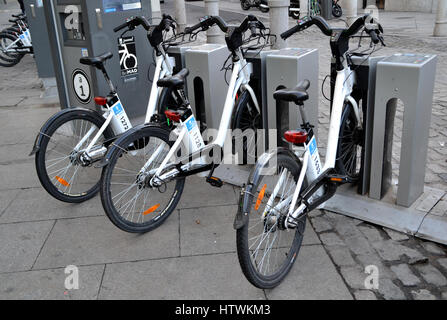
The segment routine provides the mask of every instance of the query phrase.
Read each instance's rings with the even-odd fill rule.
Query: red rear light
[[[95,103],[100,106],[105,106],[107,103],[107,98],[99,96],[94,98]]]
[[[165,110],[165,116],[166,114],[167,118],[175,122],[180,122],[181,117],[180,113],[171,110],[167,110],[166,112]]]
[[[286,140],[287,141],[294,144],[302,144],[306,142],[308,137],[308,133],[305,131],[287,131],[284,136]]]

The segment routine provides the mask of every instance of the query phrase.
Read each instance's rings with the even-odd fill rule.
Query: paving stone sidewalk
[[[104,215],[99,198],[80,205],[63,204],[53,199],[41,188],[35,172],[33,159],[28,157],[34,138],[43,122],[58,110],[57,106],[45,104],[39,99],[41,91],[32,57],[27,57],[17,66],[10,69],[0,69],[0,175],[2,182],[0,191],[0,299],[357,299],[361,300],[390,299],[447,299],[447,247],[412,238],[405,235],[332,213],[316,211],[310,215],[303,246],[297,261],[286,281],[275,290],[259,290],[251,286],[241,273],[235,250],[235,233],[232,227],[239,192],[238,188],[228,185],[217,191],[198,178],[189,179],[180,205],[163,226],[146,235],[130,235],[117,230]],[[439,104],[439,114],[435,118],[446,120],[433,127],[434,139],[443,137],[447,121],[445,107],[447,80],[446,75],[447,62],[438,42],[434,40],[429,47],[416,41],[414,46],[397,35],[390,43],[393,47],[386,49],[393,53],[396,49],[415,52],[433,52],[440,55],[440,68],[435,96]],[[320,48],[321,81],[328,70],[329,54],[327,50],[327,40],[310,30],[309,33],[295,40],[294,45],[306,42],[306,46]],[[65,268],[69,265],[78,265],[80,273],[80,290],[64,290]],[[379,289],[366,290],[365,284],[368,275],[365,270],[379,273]],[[441,147],[433,147],[432,164],[445,168],[438,154],[442,155]],[[320,127],[327,126],[328,106],[320,104]],[[431,184],[445,189],[445,183],[434,178]],[[3,12],[0,4],[0,25],[9,13]],[[445,169],[434,168],[432,173],[435,177]]]

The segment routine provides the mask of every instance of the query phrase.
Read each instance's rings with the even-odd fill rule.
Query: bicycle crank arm
[[[339,178],[329,173],[333,172],[333,169],[329,169],[324,173],[306,189],[301,197],[298,202],[301,203],[297,210],[290,215],[287,220],[287,224],[291,224],[292,226],[296,226],[296,221],[300,219],[304,215],[318,208],[322,204],[332,198],[335,194],[340,182],[332,180],[335,177]],[[323,195],[315,199],[312,199],[316,192],[320,190],[322,187],[326,187]]]

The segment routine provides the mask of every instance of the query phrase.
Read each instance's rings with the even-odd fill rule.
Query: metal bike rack
[[[306,79],[310,81],[311,85],[308,91],[309,95],[309,100],[305,102],[307,116],[310,123],[315,126],[315,131],[318,132],[319,80],[319,57],[317,49],[286,48],[268,54],[266,58],[266,103],[264,106],[265,113],[263,114],[265,127],[271,130],[278,129],[277,140],[278,145],[284,145],[282,139],[284,132],[290,129],[296,129],[302,121],[296,104],[289,103],[289,108],[278,108],[279,103],[274,99],[273,95],[275,91],[281,88],[293,88],[301,81]]]
[[[148,42],[145,30],[138,29],[123,36],[128,52],[136,56],[137,61],[126,65],[121,63],[119,50],[125,47],[119,44],[120,33],[114,33],[113,28],[122,23],[128,18],[138,15],[151,16],[150,0],[134,0],[130,1],[120,0],[49,0],[43,2],[53,56],[60,101],[62,108],[78,107],[97,108],[92,97],[108,94],[109,88],[100,71],[92,67],[80,64],[80,58],[88,56],[96,56],[109,51],[113,53],[113,58],[106,62],[106,68],[110,78],[115,85],[129,117],[134,119],[144,116],[151,86],[151,76],[147,74],[153,59],[153,50]]]
[[[190,73],[188,77],[187,86],[190,102],[196,116],[202,125],[206,124],[206,127],[212,129],[218,129],[219,127],[226,98],[228,86],[224,78],[224,74],[221,70],[224,63],[230,54],[226,45],[214,44],[199,45],[185,51],[185,66],[189,69]]]
[[[435,55],[413,54],[396,54],[391,56],[372,58],[362,63],[362,58],[357,59],[362,65],[357,70],[357,76],[363,77],[361,82],[365,84],[365,77],[368,78],[368,92],[361,98],[367,100],[365,117],[365,152],[362,191],[359,195],[357,187],[348,184],[339,188],[335,196],[324,204],[324,209],[399,231],[418,237],[441,243],[447,244],[447,217],[438,214],[435,208],[441,199],[446,196],[446,191],[425,186],[425,172],[432,107],[437,58]],[[391,161],[395,118],[398,98],[402,101],[404,106],[399,179],[397,185],[392,182],[392,166]]]
[[[370,189],[370,198],[381,200],[391,186],[391,157],[394,120],[398,98],[404,103],[404,119],[402,131],[402,138],[397,199],[397,204],[408,208],[424,193],[425,171],[433,98],[437,59],[435,55],[407,54],[396,54],[379,62],[377,68],[375,103],[373,123],[373,130]]]
[[[185,59],[186,51],[194,47],[190,45],[183,45],[181,46],[174,46],[169,48],[167,52],[170,58],[171,57],[174,61],[174,67],[173,72],[174,74],[178,73],[181,69],[186,68],[186,61]],[[185,91],[187,94],[187,86],[189,75],[186,79]]]
[[[370,182],[371,160],[372,139],[374,110],[375,104],[376,80],[377,64],[386,57],[382,56],[366,58],[354,56],[351,57],[354,71],[358,80],[358,84],[354,90],[352,95],[355,99],[363,112],[363,126],[365,133],[364,147],[363,149],[361,171],[361,178],[358,185],[358,193],[364,195],[369,192]],[[336,73],[335,64],[331,63],[331,98],[332,102],[335,88]]]

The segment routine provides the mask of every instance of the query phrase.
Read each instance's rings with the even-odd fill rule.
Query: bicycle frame
[[[96,144],[108,126],[111,124],[115,134],[120,134],[132,128],[132,126],[128,118],[124,108],[117,94],[116,93],[117,100],[114,101],[113,105],[109,106],[107,110],[103,115],[106,121],[89,144],[83,151],[88,154]],[[150,122],[151,118],[155,113],[162,89],[157,86],[157,81],[167,76],[171,76],[173,71],[173,64],[170,57],[164,51],[161,44],[159,49],[162,54],[156,57],[156,67],[147,108],[145,122],[146,123]],[[94,132],[96,128],[92,127],[73,150],[77,152],[80,151],[82,146],[90,137]]]
[[[189,156],[203,154],[206,150],[210,150],[215,147],[223,148],[227,137],[227,133],[230,128],[232,114],[235,106],[234,102],[239,89],[247,90],[250,94],[256,108],[260,111],[260,106],[253,90],[249,84],[250,78],[253,71],[253,67],[251,63],[247,63],[240,49],[237,53],[239,60],[234,64],[220,124],[217,136],[213,144],[205,146],[205,144],[198,128],[194,115],[192,115],[186,120],[180,123],[173,132],[177,135],[176,141],[159,167],[150,171],[149,174],[155,174],[150,183],[158,181],[162,181],[173,178],[179,174],[179,170],[177,168],[160,175],[167,167],[169,162],[177,152],[183,142],[185,146],[192,146]],[[205,164],[205,155],[201,155],[198,159],[189,162],[181,167],[182,172],[188,171],[192,168],[197,165],[207,168]],[[142,168],[139,172],[143,173],[147,170],[164,148],[160,146]]]
[[[295,208],[305,180],[306,178],[309,185],[321,178],[332,169],[335,169],[337,151],[343,108],[347,101],[352,105],[355,114],[357,118],[360,129],[362,126],[360,119],[360,111],[357,102],[351,96],[356,79],[356,75],[345,62],[345,68],[337,73],[328,138],[326,158],[324,166],[322,166],[318,149],[316,137],[312,137],[308,144],[305,144],[304,153],[302,159],[302,167],[294,194],[292,196],[285,199],[273,208],[279,212],[290,203],[288,218],[297,219],[306,210],[307,206],[304,202],[295,210]],[[279,191],[279,187],[284,182],[285,176],[284,171],[281,175],[275,188],[267,203],[266,208],[271,208]],[[323,190],[320,188],[314,195],[322,196]],[[265,217],[267,210],[261,216]],[[295,155],[299,156],[297,150]]]
[[[17,53],[17,52],[22,53],[31,53],[32,45],[31,35],[29,29],[23,21],[21,21],[17,23],[17,25],[21,31],[18,35],[18,38],[12,43],[10,45],[3,49],[5,53],[6,52]],[[15,45],[20,41],[23,43],[23,47],[20,48]]]

